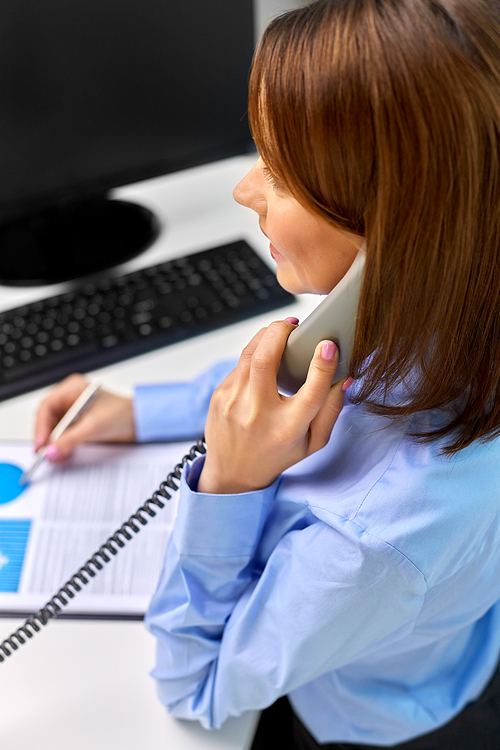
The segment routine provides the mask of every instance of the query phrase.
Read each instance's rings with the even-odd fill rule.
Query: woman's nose
[[[261,161],[260,159],[236,186],[233,191],[233,197],[236,202],[255,211],[260,214],[265,214],[267,210],[267,203],[263,188],[262,179],[259,179],[262,171]]]
[[[236,202],[242,205],[246,205],[245,198],[246,193],[245,184],[248,175],[246,175],[235,187],[233,190],[233,197]]]

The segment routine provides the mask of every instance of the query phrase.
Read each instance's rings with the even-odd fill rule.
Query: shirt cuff
[[[162,384],[136,386],[133,403],[136,437],[139,442],[169,440],[186,440],[203,434],[212,394],[216,388],[236,365],[236,360],[219,361],[192,381]]]
[[[194,415],[192,406],[193,394],[193,387],[191,383],[173,383],[167,384],[136,386],[133,402],[136,439],[140,442],[187,439],[203,432],[203,424]]]
[[[228,557],[239,557],[253,555],[259,540],[279,483],[279,478],[270,486],[261,490],[230,495],[199,493],[191,489],[190,484],[195,487],[205,458],[201,457],[194,461],[191,467],[185,469],[181,482],[180,490],[181,494],[176,521],[172,535],[172,539],[180,554]]]

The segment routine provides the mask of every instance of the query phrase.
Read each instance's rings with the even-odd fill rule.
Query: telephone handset
[[[278,374],[278,386],[280,391],[288,395],[294,394],[306,380],[308,369],[316,347],[321,340],[326,339],[334,341],[339,349],[339,360],[332,384],[348,376],[356,319],[356,313],[363,276],[365,261],[364,247],[362,247],[348,271],[336,286],[311,314],[290,334],[281,362]]]

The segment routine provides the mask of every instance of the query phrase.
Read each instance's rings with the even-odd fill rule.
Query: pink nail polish
[[[325,360],[329,361],[333,360],[335,355],[336,347],[333,342],[326,342],[322,345],[321,352],[321,357]]]
[[[291,323],[289,324],[297,325],[299,322],[298,318],[294,317],[288,317],[284,319],[285,321]]]
[[[60,451],[56,445],[52,444],[48,446],[47,446],[45,454],[46,458],[50,461],[54,461],[59,459],[62,455]]]
[[[344,382],[342,386],[342,390],[345,391],[351,386],[354,381],[352,377],[349,376]]]

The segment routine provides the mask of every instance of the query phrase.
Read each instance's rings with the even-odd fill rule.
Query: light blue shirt
[[[347,401],[327,447],[284,472],[272,486],[257,492],[218,496],[195,492],[203,459],[197,459],[182,480],[177,517],[158,586],[147,615],[147,626],[158,638],[157,664],[153,672],[161,699],[174,716],[200,720],[205,727],[219,727],[228,717],[271,705],[278,697],[287,694],[298,716],[319,742],[345,742],[384,746],[402,742],[445,724],[484,689],[497,664],[500,648],[500,440],[476,444],[450,459],[438,456],[440,444],[420,445],[408,438],[416,420],[394,426]],[[231,365],[225,363],[190,384],[138,388],[135,401],[138,435],[143,439],[182,438],[201,435],[211,393]]]

